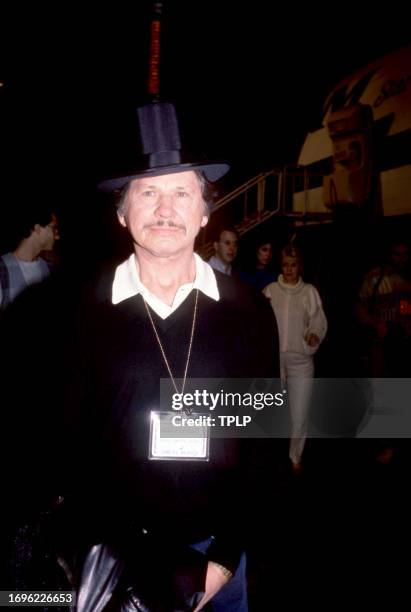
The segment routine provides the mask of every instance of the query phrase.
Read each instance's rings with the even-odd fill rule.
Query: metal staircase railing
[[[304,223],[326,221],[331,217],[331,213],[326,213],[318,210],[318,202],[314,203],[313,193],[317,190],[317,202],[319,198],[318,191],[322,191],[322,183],[323,175],[308,173],[306,169],[301,167],[286,166],[282,169],[274,169],[257,175],[241,185],[217,201],[212,208],[210,222],[202,232],[199,242],[199,251],[203,257],[208,258],[213,254],[213,245],[210,237],[217,227],[234,227],[240,236],[259,226],[274,216],[287,217],[296,221]]]

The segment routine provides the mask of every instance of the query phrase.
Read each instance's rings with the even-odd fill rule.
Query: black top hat
[[[133,168],[119,176],[102,181],[99,185],[100,190],[108,192],[120,189],[133,179],[182,172],[192,170],[201,170],[209,181],[214,182],[223,176],[230,168],[229,163],[222,161],[209,161],[199,156],[190,155],[182,150],[179,127],[175,109],[171,103],[152,103],[137,109],[143,156]]]

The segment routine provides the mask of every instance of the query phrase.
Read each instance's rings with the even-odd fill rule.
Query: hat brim
[[[98,184],[98,188],[104,192],[111,192],[122,189],[125,185],[131,181],[139,178],[159,176],[197,170],[203,172],[207,180],[211,182],[217,181],[229,171],[230,165],[224,161],[196,163],[188,163],[174,164],[141,170],[132,171],[123,175],[104,180]]]

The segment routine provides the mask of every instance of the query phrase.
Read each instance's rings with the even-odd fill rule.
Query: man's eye
[[[189,194],[187,192],[183,191],[178,191],[176,194],[178,198],[184,198],[189,197]]]
[[[143,192],[142,195],[146,197],[154,197],[155,195],[155,191],[153,190],[147,190]]]

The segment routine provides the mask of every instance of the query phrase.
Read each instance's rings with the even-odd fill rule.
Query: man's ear
[[[120,224],[124,227],[126,227],[126,223],[125,219],[123,215],[119,213],[117,213],[117,217]]]
[[[38,234],[40,233],[43,228],[44,227],[37,223],[36,223],[33,228],[32,233],[34,232]]]
[[[201,227],[205,227],[207,224],[209,219],[207,215],[206,217],[205,214],[202,218],[201,225]]]

